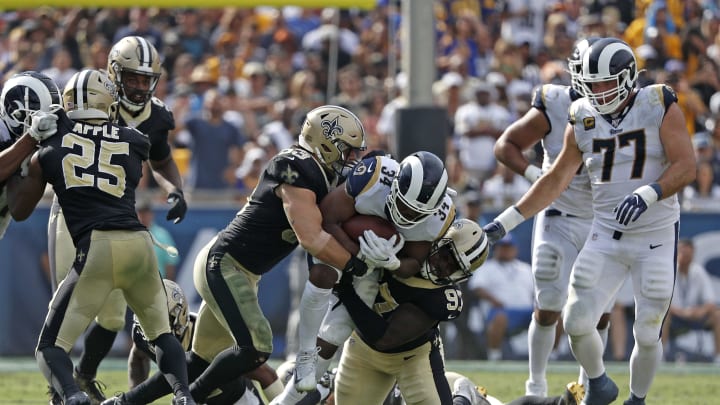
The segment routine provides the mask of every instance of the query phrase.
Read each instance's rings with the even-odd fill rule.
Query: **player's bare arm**
[[[340,225],[356,214],[353,198],[346,193],[344,185],[340,185],[325,196],[319,206],[320,211],[322,215],[322,228],[336,239],[345,249],[354,254],[359,251],[359,246],[343,229]]]
[[[20,166],[24,159],[34,151],[37,143],[32,137],[26,134],[21,137],[12,145],[8,148],[0,152],[0,181],[4,181],[14,174],[15,172]]]
[[[557,159],[546,174],[541,177],[520,200],[516,206],[517,210],[522,214],[525,219],[532,217],[547,206],[554,200],[567,188],[578,169],[582,163],[582,154],[577,145],[572,125],[568,125],[565,130],[563,147]]]
[[[425,312],[415,305],[411,303],[403,303],[394,311],[387,323],[387,328],[381,338],[374,343],[375,348],[379,350],[387,350],[392,349],[418,338],[432,328],[438,321],[429,317]]]
[[[542,174],[539,167],[531,165],[523,153],[543,138],[550,130],[550,126],[547,118],[542,111],[536,108],[531,108],[527,113],[508,127],[503,133],[497,141],[494,148],[494,153],[497,159],[515,172],[526,177],[533,183]]]
[[[31,159],[27,176],[23,177],[17,176],[13,176],[8,183],[8,203],[13,219],[17,221],[22,221],[28,218],[43,195],[46,184],[42,174],[42,170],[36,153]]]
[[[668,109],[660,129],[660,136],[666,156],[670,164],[658,180],[662,194],[659,198],[660,199],[673,195],[695,180],[696,172],[696,161],[693,149],[682,112],[677,103],[673,103]]]
[[[283,184],[275,191],[283,201],[283,207],[289,222],[295,233],[300,245],[313,256],[326,263],[339,269],[343,269],[352,256],[336,239],[322,229],[322,214],[316,203],[316,197],[314,192],[306,189]]]
[[[392,272],[397,276],[403,278],[408,278],[417,274],[421,269],[421,264],[425,261],[429,254],[432,246],[432,242],[422,241],[406,241],[402,249],[397,256],[400,260],[400,267]]]
[[[176,164],[171,155],[169,155],[164,159],[159,161],[153,160],[148,160],[152,169],[153,177],[160,187],[169,194],[175,190],[182,190],[182,178]]]

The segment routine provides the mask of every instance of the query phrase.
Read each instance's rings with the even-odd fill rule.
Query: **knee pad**
[[[584,301],[574,300],[567,304],[564,311],[563,326],[567,334],[573,336],[581,336],[589,333],[596,329],[597,319],[596,321],[595,312],[597,311],[590,302]]]
[[[674,281],[674,271],[672,267],[667,265],[660,265],[656,266],[643,266],[641,276],[641,293],[643,297],[653,300],[670,300],[672,296]]]
[[[351,334],[354,328],[354,324],[346,308],[342,305],[334,305],[338,302],[337,297],[333,296],[331,300],[331,306],[332,310],[327,313],[320,328],[318,336],[325,341],[339,347],[343,345],[343,344]]]
[[[235,346],[234,349],[238,356],[241,362],[249,364],[251,363],[258,367],[266,362],[270,358],[270,353],[265,352],[261,352],[257,350],[251,346]]]
[[[118,332],[124,328],[127,305],[121,290],[113,290],[108,297],[99,313],[96,317],[96,322],[104,328],[111,331]]]
[[[590,289],[594,287],[599,279],[602,272],[605,260],[603,256],[593,251],[583,250],[578,256],[573,268],[570,281],[575,288],[580,289]]]
[[[546,242],[538,245],[534,252],[534,276],[537,281],[550,281],[558,279],[562,266],[564,260],[562,252],[554,246]]]

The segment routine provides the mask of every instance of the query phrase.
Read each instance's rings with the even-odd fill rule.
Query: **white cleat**
[[[308,351],[301,351],[297,354],[294,377],[295,389],[304,392],[315,390],[317,384],[316,375],[319,347],[318,347]]]

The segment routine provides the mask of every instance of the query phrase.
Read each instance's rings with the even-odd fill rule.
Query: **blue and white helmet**
[[[441,159],[432,153],[424,151],[420,151],[412,154],[401,161],[399,170],[392,183],[390,192],[386,201],[391,221],[399,228],[409,228],[421,222],[431,215],[435,214],[440,208],[447,190],[448,174]]]
[[[581,82],[583,89],[583,95],[588,98],[595,109],[601,114],[611,114],[617,111],[622,104],[627,100],[636,85],[638,75],[636,58],[630,46],[621,40],[614,38],[603,38],[592,44],[583,56]],[[593,91],[594,84],[607,82],[614,81],[613,89],[604,91]]]
[[[33,112],[41,111],[50,112],[60,106],[60,92],[54,81],[44,74],[33,71],[26,71],[14,75],[6,81],[0,94],[0,116],[5,123],[12,137],[16,138],[22,136],[31,125]]]

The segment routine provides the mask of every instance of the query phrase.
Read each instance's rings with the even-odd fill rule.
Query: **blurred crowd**
[[[176,127],[171,136],[174,156],[184,175],[188,190],[208,190],[242,199],[251,192],[267,158],[294,142],[306,111],[328,102],[350,108],[363,120],[371,149],[393,150],[394,112],[408,103],[402,94],[408,80],[400,70],[401,1],[379,0],[372,10],[350,10],[280,7],[196,9],[133,8],[67,9],[43,8],[0,12],[0,77],[5,78],[23,70],[39,70],[53,78],[61,89],[73,74],[84,67],[105,69],[110,46],[125,35],[141,35],[153,43],[163,58],[164,74],[155,94],[174,114]],[[448,133],[417,136],[447,136],[447,164],[454,188],[492,212],[517,199],[530,185],[521,177],[497,165],[491,147],[506,127],[530,108],[533,89],[541,83],[569,84],[566,61],[577,38],[593,36],[619,36],[633,47],[642,66],[641,84],[668,83],[677,93],[698,157],[698,180],[682,193],[684,210],[711,210],[720,209],[720,115],[720,9],[716,0],[488,0],[434,0],[437,76],[432,88],[436,104],[447,110]],[[151,176],[144,176],[144,187],[153,188]]]

